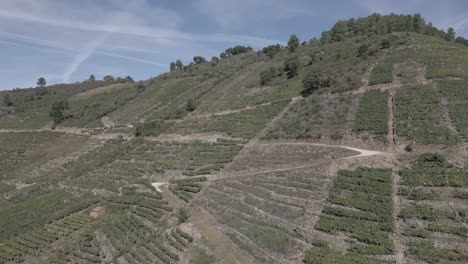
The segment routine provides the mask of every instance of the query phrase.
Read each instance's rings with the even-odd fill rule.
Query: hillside
[[[0,217],[0,263],[366,263],[468,263],[468,149],[468,48],[464,39],[435,28],[419,16],[375,15],[365,18],[340,21],[320,38],[295,45],[293,40],[287,47],[272,45],[258,51],[239,46],[228,49],[221,57],[180,67],[145,81],[135,82],[129,79],[98,80],[0,92]],[[106,214],[92,219],[88,213],[97,206],[105,207]]]

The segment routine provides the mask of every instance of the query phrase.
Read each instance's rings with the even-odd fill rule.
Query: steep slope
[[[467,213],[468,173],[466,169],[467,101],[466,62],[468,47],[446,39],[447,34],[428,25],[421,32],[418,16],[375,16],[339,22],[321,37],[293,48],[270,46],[259,52],[250,50],[218,60],[195,64],[137,83],[120,79],[114,82],[90,81],[75,84],[0,92],[5,99],[0,106],[0,202],[0,225],[8,227],[0,231],[0,263],[176,263],[463,263],[467,261]],[[63,118],[54,124],[50,115],[54,101],[69,106],[59,111]],[[318,87],[310,94],[302,92],[310,75],[318,76]],[[96,220],[87,215],[97,205],[105,207],[107,213]]]

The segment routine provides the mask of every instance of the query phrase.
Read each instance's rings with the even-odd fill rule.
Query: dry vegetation
[[[413,33],[370,34],[366,32],[335,41],[315,40],[297,46],[293,52],[286,48],[274,46],[258,52],[249,51],[214,62],[200,63],[137,83],[126,81],[87,81],[75,84],[9,91],[11,102],[0,104],[0,263],[341,263],[467,263],[468,172],[463,163],[468,132],[468,82],[452,78],[466,78],[467,47],[435,37]],[[305,76],[318,70],[330,87],[318,87],[311,95],[299,97]],[[64,110],[64,120],[55,130],[51,128],[50,106],[57,101],[67,101],[71,108]],[[89,210],[97,205],[104,206],[108,213],[97,219],[89,218]],[[352,146],[380,150],[358,153]],[[291,65],[297,65],[296,73],[290,71]]]

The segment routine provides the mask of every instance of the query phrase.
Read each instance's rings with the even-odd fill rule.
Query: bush
[[[391,47],[391,43],[389,39],[385,39],[383,40],[382,40],[381,44],[381,48],[383,49],[387,49]]]
[[[413,145],[409,144],[407,145],[406,145],[404,149],[406,150],[404,151],[411,152],[412,152],[412,146]]]
[[[271,83],[272,81],[276,76],[276,69],[272,67],[271,67],[266,70],[262,71],[260,74],[260,84],[262,85],[266,85]]]
[[[177,212],[177,216],[176,216],[178,220],[179,224],[182,223],[186,222],[189,219],[190,215],[187,209],[183,208],[182,208]]]
[[[263,48],[262,52],[268,56],[268,57],[272,58],[280,51],[281,47],[279,44],[275,44],[277,45],[270,45],[266,47]]]
[[[196,108],[196,107],[192,99],[188,99],[190,100],[187,100],[186,106],[186,110],[189,112],[191,112],[195,110]]]
[[[58,124],[62,122],[65,118],[64,114],[63,116],[63,111],[70,108],[69,107],[68,101],[57,101],[52,104],[52,108],[50,114],[51,118],[52,117],[54,124]]]
[[[287,60],[284,65],[284,69],[287,74],[288,79],[290,79],[295,77],[298,75],[298,71],[300,67],[300,63],[298,59],[296,58],[292,58],[288,60]]]
[[[331,79],[323,77],[320,71],[316,69],[307,74],[305,78],[304,78],[302,82],[303,86],[303,91],[302,89],[301,94],[304,98],[305,97],[311,94],[318,89],[322,87],[329,87],[331,83]]]
[[[358,57],[366,57],[366,53],[367,53],[369,47],[366,45],[364,44],[360,46],[358,50]]]

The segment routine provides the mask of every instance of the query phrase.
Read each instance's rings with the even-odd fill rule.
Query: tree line
[[[433,26],[431,22],[427,22],[420,14],[408,15],[399,15],[395,14],[385,15],[375,13],[367,17],[355,19],[343,20],[338,21],[330,30],[322,32],[320,39],[321,43],[328,43],[342,41],[346,38],[363,35],[383,35],[395,32],[413,32],[426,35],[439,37],[448,41],[454,41],[468,45],[468,41],[462,37],[455,38],[455,31],[451,26],[446,32]]]

